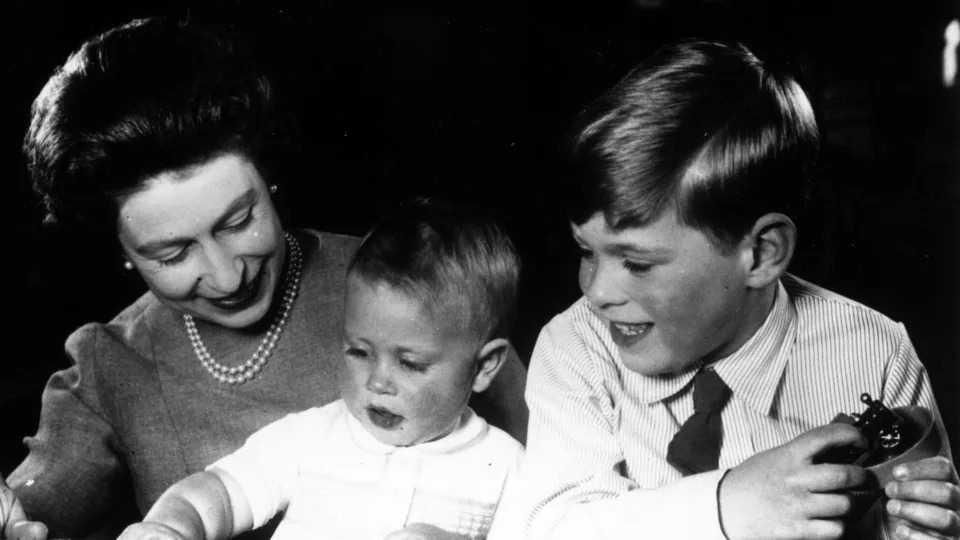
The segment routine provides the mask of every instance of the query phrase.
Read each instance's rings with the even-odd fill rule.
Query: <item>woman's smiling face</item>
[[[121,199],[119,206],[118,236],[125,255],[133,263],[153,293],[161,302],[178,311],[230,328],[244,328],[260,321],[268,311],[281,274],[285,252],[283,231],[266,184],[254,164],[240,154],[223,154],[195,167],[162,173],[148,180],[145,188]]]
[[[581,289],[597,314],[606,321],[625,365],[633,371],[650,376],[669,374],[679,372],[702,360],[711,360],[730,354],[746,341],[752,331],[744,327],[745,316],[738,312],[747,307],[746,266],[740,250],[721,251],[700,231],[678,222],[673,211],[667,211],[658,219],[644,226],[615,231],[610,229],[602,215],[596,214],[583,224],[572,226],[573,236],[583,250],[579,275]]]

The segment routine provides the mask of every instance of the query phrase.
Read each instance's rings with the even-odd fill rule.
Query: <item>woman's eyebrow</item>
[[[222,226],[231,216],[245,207],[250,205],[257,199],[258,193],[254,188],[249,188],[232,202],[221,214],[214,222],[213,227],[216,228]],[[192,237],[175,237],[163,240],[149,241],[136,247],[134,251],[140,255],[147,257],[165,249],[174,246],[186,243],[192,240]]]

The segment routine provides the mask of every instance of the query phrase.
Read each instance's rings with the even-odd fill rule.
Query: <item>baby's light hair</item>
[[[512,241],[498,224],[475,211],[428,198],[417,198],[404,203],[392,214],[372,228],[362,241],[349,267],[349,272],[371,283],[384,283],[422,299],[425,307],[436,317],[453,315],[468,330],[474,331],[484,341],[495,338],[507,338],[515,316],[519,283],[520,261]]]

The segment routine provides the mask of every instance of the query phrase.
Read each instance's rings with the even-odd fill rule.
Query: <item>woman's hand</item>
[[[938,456],[898,465],[894,470],[894,480],[885,485],[885,493],[888,498],[885,508],[890,528],[899,540],[928,539],[958,538],[960,534],[960,484],[955,466],[946,457]]]
[[[29,520],[16,494],[5,482],[2,476],[0,476],[0,538],[12,540],[46,540],[48,529],[43,523]]]

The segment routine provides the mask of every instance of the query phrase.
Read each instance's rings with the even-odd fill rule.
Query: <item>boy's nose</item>
[[[581,261],[579,280],[582,291],[592,305],[599,309],[622,303],[624,298],[621,288],[614,278],[613,272],[609,264],[593,261]]]

